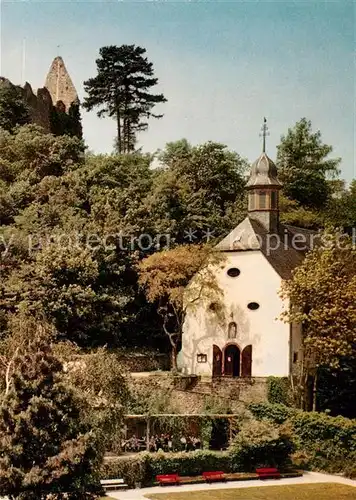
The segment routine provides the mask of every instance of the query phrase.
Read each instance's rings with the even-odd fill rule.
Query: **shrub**
[[[333,441],[333,444],[342,447],[351,452],[356,450],[356,420],[348,419],[344,417],[332,417],[323,413],[311,412],[301,412],[295,414],[291,420],[296,433],[300,437],[301,443],[307,445],[315,443],[317,441]]]
[[[103,463],[101,469],[101,477],[104,479],[112,479],[123,478],[130,488],[134,488],[136,483],[144,484],[147,480],[147,453],[141,453],[135,456],[122,457],[114,460],[108,460]]]
[[[253,415],[255,417],[259,420],[263,419],[267,419],[277,424],[282,424],[292,417],[294,415],[298,414],[300,410],[286,406],[282,404],[260,403],[254,403],[249,405],[249,409]]]
[[[344,468],[344,475],[352,479],[356,479],[356,454],[355,454],[352,459],[348,462]]]
[[[233,462],[245,471],[251,471],[260,466],[275,466],[281,468],[285,467],[291,463],[290,456],[295,449],[291,430],[286,426],[279,426],[262,421],[252,420],[242,425],[240,431],[235,438],[230,448]]]
[[[289,405],[291,400],[290,389],[290,383],[287,377],[274,377],[272,376],[267,378],[267,394],[268,402],[272,404],[278,404]]]
[[[299,467],[325,471],[333,473],[338,472],[353,473],[352,461],[356,454],[356,420],[343,417],[332,417],[323,413],[301,411],[278,404],[250,404],[250,411],[259,419],[278,423],[289,422],[296,436],[297,453],[293,457],[293,462]]]
[[[223,470],[227,472],[231,472],[230,455],[226,452],[222,452],[218,453],[207,450],[198,450],[193,452],[169,453],[158,453],[150,455],[148,466],[149,474],[154,478],[157,474],[170,473],[178,473],[184,476],[193,476],[200,475],[202,472],[212,470]]]
[[[105,461],[101,469],[101,478],[106,479],[123,478],[130,487],[134,487],[137,482],[143,485],[149,485],[153,483],[156,475],[166,473],[178,473],[183,476],[196,476],[205,471],[212,470],[223,470],[227,472],[232,471],[230,454],[226,452],[216,452],[205,450],[198,450],[191,452],[170,453],[158,452],[153,454],[145,452],[139,454],[134,457],[123,457],[118,459]]]

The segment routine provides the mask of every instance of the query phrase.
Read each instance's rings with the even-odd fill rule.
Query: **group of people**
[[[150,452],[156,452],[160,450],[167,452],[186,451],[193,451],[202,448],[201,440],[198,437],[181,435],[180,437],[169,434],[163,434],[159,435],[157,434],[151,436],[149,440],[148,447]],[[138,452],[146,449],[147,445],[146,438],[138,438],[135,434],[132,437],[122,442],[122,450],[129,452]]]
[[[181,437],[168,434],[161,434],[152,436],[149,441],[149,452],[156,452],[162,450],[167,452],[186,451],[193,451],[201,448],[201,443],[200,439],[194,436],[187,436],[181,435]]]

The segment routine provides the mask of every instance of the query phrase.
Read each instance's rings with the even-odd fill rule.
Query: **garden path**
[[[281,479],[277,481],[272,480],[268,481],[255,480],[220,483],[211,484],[211,485],[206,484],[186,485],[176,486],[154,487],[138,489],[133,489],[125,491],[110,492],[110,497],[120,500],[148,500],[145,495],[157,493],[167,493],[216,489],[248,488],[253,486],[264,487],[280,485],[300,484],[313,483],[338,483],[350,485],[356,487],[356,480],[347,479],[341,476],[311,472],[305,472],[302,477]]]

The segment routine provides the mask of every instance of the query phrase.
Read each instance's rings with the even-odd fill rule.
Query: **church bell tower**
[[[265,229],[268,233],[273,233],[278,231],[279,218],[279,192],[282,186],[277,177],[277,170],[276,166],[266,153],[266,138],[268,131],[266,121],[266,117],[262,127],[263,147],[262,154],[252,165],[250,177],[246,185],[248,192],[248,214],[249,218],[258,221]]]

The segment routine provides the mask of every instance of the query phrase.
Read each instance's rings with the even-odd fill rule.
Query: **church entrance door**
[[[231,344],[225,348],[224,357],[224,376],[239,377],[240,375],[240,352],[239,348],[235,345]]]
[[[222,373],[222,353],[221,349],[217,346],[213,344],[213,377],[221,377]]]

